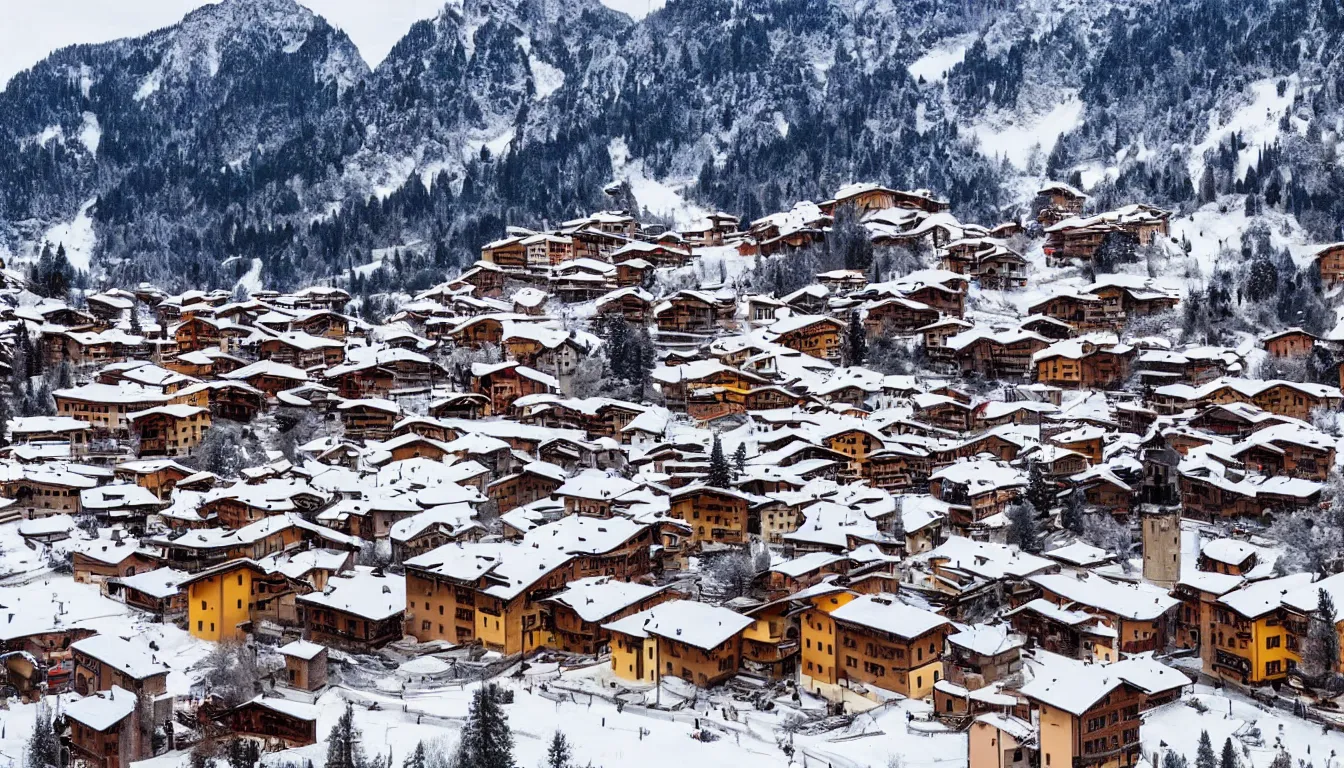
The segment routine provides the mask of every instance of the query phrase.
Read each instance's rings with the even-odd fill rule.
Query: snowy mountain
[[[1246,194],[1295,217],[1313,239],[1336,236],[1343,179],[1333,158],[1341,119],[1338,58],[1342,16],[1335,0],[990,1],[959,5],[891,0],[679,0],[614,9],[598,0],[457,0],[413,27],[371,71],[347,36],[293,0],[228,0],[192,12],[181,23],[142,37],[59,50],[0,93],[0,248],[22,256],[79,231],[82,257],[95,274],[121,283],[152,276],[229,285],[258,258],[268,285],[283,286],[368,262],[371,250],[422,242],[406,279],[466,262],[509,224],[536,225],[612,205],[635,205],[672,222],[715,207],[751,218],[829,194],[855,178],[938,190],[962,218],[990,223],[1024,212],[1037,181],[1049,175],[1088,188],[1098,206],[1142,201],[1188,211],[1223,194]]]

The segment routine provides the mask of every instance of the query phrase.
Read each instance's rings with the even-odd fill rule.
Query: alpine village
[[[1180,272],[1191,248],[1169,212],[1141,204],[1101,211],[1069,183],[1047,183],[1021,221],[962,223],[936,192],[857,183],[750,222],[723,211],[677,228],[616,209],[486,243],[476,264],[373,318],[352,310],[352,292],[334,283],[281,294],[258,286],[170,295],[150,284],[71,292],[61,251],[4,274],[5,444],[0,465],[5,758],[93,768],[251,766],[439,766],[704,764],[836,766],[967,765],[971,768],[1281,768],[1339,764],[1344,620],[1344,485],[1338,472],[1344,327],[1325,322],[1344,276],[1344,245],[1318,244],[1269,261],[1246,287],[1184,291]],[[1298,291],[1253,334],[1220,332],[1231,290],[1280,295]]]

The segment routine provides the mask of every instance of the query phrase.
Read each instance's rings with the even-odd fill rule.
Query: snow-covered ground
[[[973,36],[963,36],[943,43],[929,51],[908,66],[908,70],[912,78],[923,79],[925,83],[936,83],[942,81],[950,70],[964,60],[965,53]]]
[[[978,141],[982,153],[989,157],[1006,159],[1017,169],[1026,170],[1034,153],[1042,164],[1061,135],[1080,126],[1084,111],[1084,103],[1073,94],[1067,94],[1064,98],[1046,112],[1027,117],[1007,112],[978,119],[966,128]]]
[[[1243,195],[1226,196],[1218,202],[1206,204],[1189,216],[1174,216],[1170,221],[1171,235],[1179,240],[1189,240],[1191,247],[1190,254],[1198,262],[1202,276],[1211,275],[1219,263],[1219,255],[1227,250],[1240,255],[1242,235],[1253,222],[1245,216]],[[1300,267],[1304,266],[1311,257],[1302,247],[1310,240],[1292,216],[1268,209],[1254,220],[1268,226],[1271,244],[1276,250],[1287,249],[1296,256]]]
[[[1273,761],[1280,743],[1295,758],[1322,768],[1340,768],[1344,749],[1344,734],[1336,731],[1323,732],[1321,727],[1278,710],[1269,710],[1239,695],[1217,692],[1206,686],[1197,686],[1192,697],[1208,707],[1204,713],[1183,703],[1171,703],[1145,715],[1141,735],[1146,757],[1165,752],[1162,745],[1188,757],[1192,765],[1201,733],[1207,730],[1215,752],[1219,753],[1225,740],[1231,737],[1245,768],[1265,768]],[[1255,728],[1259,729],[1263,744],[1258,746],[1238,737]]]
[[[1291,109],[1299,89],[1298,79],[1295,75],[1288,78],[1267,78],[1250,83],[1243,95],[1243,100],[1225,107],[1221,116],[1217,111],[1209,114],[1209,131],[1203,141],[1192,148],[1189,161],[1190,178],[1197,184],[1203,173],[1205,152],[1216,147],[1236,132],[1245,146],[1238,154],[1237,177],[1243,178],[1248,168],[1256,162],[1260,151],[1265,147],[1272,145],[1279,135],[1281,118]],[[1295,130],[1305,131],[1306,124],[1295,118]]]
[[[237,284],[243,287],[249,296],[263,289],[262,276],[263,264],[262,260],[258,258],[253,258],[248,271],[239,280]]]
[[[33,256],[35,259],[44,244],[49,244],[54,249],[63,244],[70,263],[76,270],[86,271],[90,269],[92,255],[96,247],[96,235],[90,211],[97,199],[91,198],[81,206],[76,216],[70,221],[55,225],[47,231]]]
[[[678,226],[687,226],[704,217],[709,211],[684,199],[681,191],[690,181],[659,180],[650,178],[645,174],[643,160],[632,158],[624,139],[613,139],[608,148],[612,165],[613,181],[628,181],[639,206],[656,216],[672,219]]]

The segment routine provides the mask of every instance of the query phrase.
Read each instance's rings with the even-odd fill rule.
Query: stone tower
[[[1173,587],[1180,577],[1181,567],[1181,544],[1180,507],[1145,506],[1140,513],[1143,562],[1143,577],[1148,581],[1164,587]]]

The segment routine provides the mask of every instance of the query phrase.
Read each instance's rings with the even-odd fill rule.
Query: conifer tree
[[[1039,515],[1047,515],[1053,507],[1056,499],[1056,490],[1053,483],[1045,476],[1040,461],[1033,461],[1030,466],[1028,487],[1026,495],[1029,503]]]
[[[572,754],[571,746],[563,733],[557,729],[548,750],[546,768],[571,768]]]
[[[501,705],[501,694],[496,684],[492,683],[478,688],[473,695],[458,752],[458,768],[513,768],[514,764],[512,754],[513,740],[507,717]]]
[[[225,756],[229,768],[253,768],[260,762],[260,748],[258,742],[249,739],[235,738],[226,743]]]
[[[403,764],[403,768],[427,768],[427,763],[425,747],[423,740],[417,744],[417,746],[413,753],[407,757]]]
[[[352,703],[348,702],[345,711],[331,731],[327,740],[328,751],[326,761],[326,768],[369,768],[361,742],[362,735],[354,723]]]
[[[1318,589],[1318,606],[1310,615],[1308,631],[1303,650],[1301,668],[1307,679],[1324,687],[1329,687],[1338,671],[1340,644],[1336,626],[1337,617],[1336,610],[1329,592],[1324,589]]]
[[[732,483],[732,470],[725,456],[719,436],[716,432],[713,438],[707,481],[708,486],[725,489],[730,488]]]
[[[1218,768],[1217,763],[1217,759],[1213,750],[1208,732],[1205,730],[1201,732],[1198,744],[1195,764],[1195,768]]]
[[[1009,506],[1007,512],[1008,524],[1007,539],[1009,544],[1016,546],[1027,553],[1039,553],[1042,548],[1042,536],[1035,509],[1031,505],[1023,503],[1016,503]]]
[[[747,454],[745,442],[739,444],[734,453],[734,469],[736,475],[741,476],[745,471],[745,467],[747,458]]]
[[[1239,768],[1239,760],[1236,754],[1235,748],[1230,737],[1228,737],[1223,745],[1220,759],[1219,768]]]
[[[34,732],[30,735],[26,748],[25,759],[26,768],[56,768],[60,763],[60,747],[50,714],[44,703],[36,707]]]
[[[867,335],[866,330],[860,320],[857,312],[851,312],[849,323],[846,333],[846,340],[847,364],[851,366],[861,366],[865,363],[867,355]]]
[[[1066,530],[1080,534],[1083,528],[1084,506],[1084,496],[1081,490],[1075,489],[1066,497],[1060,518],[1060,525]]]

